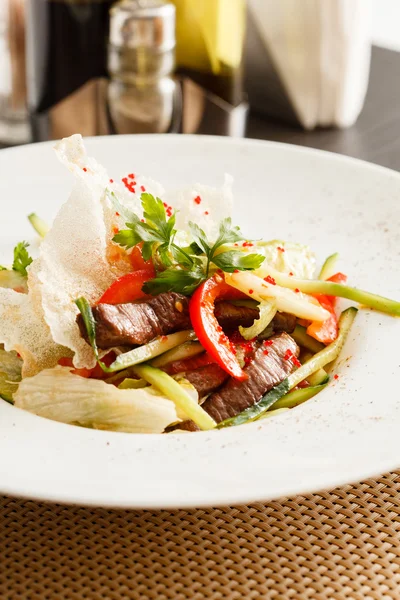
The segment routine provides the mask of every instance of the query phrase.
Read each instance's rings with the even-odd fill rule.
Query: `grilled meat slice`
[[[214,418],[218,423],[230,417],[234,417],[247,408],[255,404],[269,391],[284,380],[293,371],[293,363],[285,357],[289,349],[297,357],[299,349],[295,341],[286,333],[282,333],[270,339],[274,343],[266,348],[263,344],[259,344],[254,354],[254,358],[245,370],[248,379],[241,382],[232,378],[218,391],[210,396],[203,405],[204,410]]]
[[[286,378],[293,371],[293,362],[285,358],[289,349],[297,357],[299,353],[299,348],[293,339],[285,332],[271,338],[272,345],[268,346],[258,343],[252,362],[245,369],[249,379],[241,382],[231,378],[216,392],[209,396],[202,406],[205,411],[218,423],[226,419],[237,415],[244,410],[258,402],[262,397]],[[190,421],[184,421],[175,428],[192,431],[196,431],[196,425]]]
[[[211,364],[190,372],[186,372],[184,376],[197,390],[200,398],[215,391],[225,383],[229,377],[229,374],[216,364]]]
[[[96,322],[96,339],[99,348],[106,349],[118,346],[126,346],[142,345],[161,335],[166,335],[174,332],[191,328],[188,306],[189,302],[188,298],[180,294],[170,292],[159,295],[146,302],[121,304],[117,305],[100,304],[93,308],[93,315]],[[88,339],[86,330],[81,314],[77,319],[83,339]]]
[[[234,329],[240,326],[249,327],[253,324],[254,320],[259,318],[259,312],[258,308],[251,308],[251,307],[235,305],[226,301],[222,301],[217,303],[216,302],[214,314],[219,323],[225,330]]]
[[[227,301],[222,301],[216,304],[214,313],[220,325],[227,331],[236,329],[240,326],[249,327],[253,324],[254,320],[259,318],[259,312],[258,308],[253,308],[245,306],[241,306],[235,305]],[[286,313],[277,312],[266,332],[268,337],[275,333],[279,333],[283,332],[292,333],[296,325],[296,316]]]

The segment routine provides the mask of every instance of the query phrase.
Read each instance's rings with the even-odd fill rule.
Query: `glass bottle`
[[[110,12],[110,38],[108,54],[108,68],[110,79],[108,90],[108,107],[111,133],[163,133],[178,131],[180,123],[180,91],[173,77],[175,65],[175,8],[171,3],[160,0],[122,0],[114,5]]]
[[[243,86],[243,59],[246,18],[246,0],[172,0],[176,7],[177,15],[177,60],[178,72],[189,77],[201,86],[233,106],[237,106],[244,101]]]
[[[101,132],[102,85],[107,75],[107,47],[109,20],[109,10],[114,0],[27,0],[27,44],[28,102],[33,133],[35,141],[64,137],[80,131],[84,135],[95,135]]]

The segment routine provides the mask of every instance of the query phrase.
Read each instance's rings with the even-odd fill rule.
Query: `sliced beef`
[[[299,349],[295,341],[285,332],[271,338],[272,345],[266,346],[258,342],[252,362],[244,369],[249,378],[242,382],[231,378],[216,392],[209,396],[202,406],[205,411],[218,423],[226,419],[237,415],[247,408],[258,402],[262,397],[286,378],[293,371],[293,364],[291,360],[284,359],[289,349],[296,357],[299,353]],[[191,422],[186,421],[179,424],[179,429],[194,431],[196,426]]]
[[[258,308],[254,308],[232,304],[226,301],[223,301],[216,303],[214,313],[220,325],[226,330],[235,329],[240,326],[249,327],[253,324],[254,320],[259,318],[259,312]]]
[[[229,377],[229,374],[216,364],[211,364],[190,372],[186,372],[184,376],[197,390],[200,398],[215,391],[225,383]]]
[[[116,305],[100,304],[93,308],[93,315],[96,322],[96,336],[98,347],[104,349],[126,345],[130,346],[146,344],[156,337],[191,328],[188,306],[189,302],[188,298],[180,294],[171,292],[161,294],[146,302],[121,304]],[[87,332],[80,314],[77,319],[82,336],[87,340]]]
[[[240,326],[249,327],[253,324],[254,320],[259,318],[259,312],[258,308],[254,308],[235,305],[227,301],[221,301],[215,305],[215,315],[219,323],[225,331],[235,330]],[[265,337],[269,337],[275,333],[279,333],[283,332],[292,333],[296,325],[296,316],[286,313],[277,312],[266,332]]]
[[[232,378],[218,391],[210,396],[203,405],[204,410],[214,418],[218,423],[230,417],[234,417],[247,408],[255,404],[269,391],[284,380],[293,370],[293,362],[284,358],[289,349],[296,357],[300,351],[295,341],[285,332],[271,338],[272,344],[266,348],[263,344],[259,344],[252,361],[245,370],[249,378],[242,382]]]

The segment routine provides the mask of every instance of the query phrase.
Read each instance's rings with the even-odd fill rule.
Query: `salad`
[[[12,265],[0,267],[0,397],[19,408],[52,420],[84,427],[134,433],[167,433],[219,429],[261,420],[291,409],[320,393],[337,376],[334,366],[358,312],[354,305],[339,313],[338,298],[400,317],[400,303],[347,285],[347,277],[338,268],[338,255],[330,256],[316,275],[316,258],[308,246],[284,240],[252,240],[230,219],[233,203],[230,177],[220,189],[199,185],[172,192],[165,191],[160,184],[131,172],[119,182],[112,180],[103,167],[87,155],[80,134],[60,141],[55,148],[60,161],[74,174],[75,184],[68,201],[62,206],[51,228],[34,213],[28,217],[41,240],[37,257],[32,258],[27,242],[16,244]]]

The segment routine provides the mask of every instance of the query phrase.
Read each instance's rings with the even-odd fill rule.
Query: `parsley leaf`
[[[19,273],[24,276],[27,276],[27,268],[33,261],[28,252],[27,249],[29,246],[29,244],[25,242],[20,242],[14,249],[14,259],[12,267],[14,271],[20,272]]]
[[[184,294],[185,295],[191,295],[195,290],[206,278],[203,269],[196,269],[191,271],[187,271],[175,268],[171,268],[159,273],[156,278],[146,282],[143,287],[143,291],[152,295],[156,295],[165,292],[172,291]]]
[[[220,225],[219,232],[219,236],[216,241],[213,247],[213,252],[219,247],[223,245],[240,241],[244,239],[243,235],[242,235],[238,226],[232,226],[232,222],[231,218],[224,218]]]
[[[237,270],[245,271],[258,269],[266,258],[262,255],[258,254],[246,254],[236,251],[228,251],[219,254],[213,258],[213,263],[223,271],[231,273]]]

